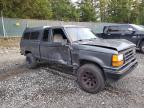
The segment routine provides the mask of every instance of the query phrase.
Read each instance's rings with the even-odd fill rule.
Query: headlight
[[[122,66],[124,63],[124,55],[122,54],[116,55],[118,54],[112,56],[112,66],[117,67]]]

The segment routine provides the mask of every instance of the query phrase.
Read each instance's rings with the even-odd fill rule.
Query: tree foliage
[[[99,7],[101,8],[105,7],[104,8],[105,11],[101,10],[102,15],[106,15],[104,17],[104,19],[103,16],[100,16],[103,20],[100,21],[108,22],[123,23],[129,23],[144,24],[142,21],[143,21],[144,17],[143,12],[144,14],[144,10],[143,6],[144,8],[143,2],[144,0],[100,0],[98,0],[104,4],[103,5]],[[104,1],[108,2],[107,3],[103,3]]]
[[[92,0],[82,0],[79,4],[80,20],[81,21],[96,21],[97,17],[96,16],[96,8],[95,8]]]
[[[107,3],[108,5],[108,0],[99,0],[98,6],[99,12],[99,14],[101,22],[107,21],[107,16],[108,18],[107,11],[107,5],[108,7]]]
[[[51,6],[48,0],[2,0],[1,4],[3,8],[3,10],[4,16],[8,17],[21,18],[32,18],[43,19],[47,19],[52,17],[52,13]]]
[[[52,9],[53,13],[53,19],[60,20],[68,21],[68,20],[72,21],[70,20],[77,20],[78,16],[79,18],[77,11],[75,7],[71,2],[70,0],[51,0]]]
[[[61,20],[66,21],[90,21],[97,22],[95,21],[107,22],[126,23],[144,24],[144,0],[78,0],[77,3],[72,3],[71,0],[0,0],[0,10],[4,12],[3,13],[5,17],[16,18],[24,18],[43,19]]]

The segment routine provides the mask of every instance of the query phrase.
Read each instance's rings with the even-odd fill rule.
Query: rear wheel
[[[144,41],[142,41],[140,45],[140,50],[143,54],[144,52]]]
[[[26,66],[29,68],[35,68],[37,64],[36,60],[37,59],[33,57],[31,53],[27,53],[29,54],[26,54]]]
[[[102,74],[102,70],[97,66],[93,64],[86,64],[82,66],[81,66],[79,70],[78,71],[78,83],[81,89],[82,89],[87,92],[92,93],[96,93],[102,90],[103,88],[104,90],[105,84],[104,78]]]

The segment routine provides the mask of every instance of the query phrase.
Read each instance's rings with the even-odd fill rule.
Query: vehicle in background
[[[140,26],[144,28],[144,25],[138,25]]]
[[[135,45],[136,43],[136,47],[139,48],[142,53],[144,53],[144,28],[141,26],[133,24],[116,24],[114,25],[104,26],[103,31],[103,33],[96,33],[97,36],[104,39],[125,39],[130,41],[134,43]]]
[[[37,66],[37,63],[41,62],[46,61],[50,63],[54,63],[53,62],[62,64],[66,67],[71,67],[72,71],[67,72],[70,74],[76,75],[78,83],[82,89],[90,93],[96,93],[100,91],[105,87],[105,83],[110,80],[114,81],[118,80],[130,72],[137,66],[137,62],[135,50],[135,45],[132,43],[128,41],[118,40],[120,41],[112,40],[106,40],[97,38],[91,31],[90,29],[84,27],[74,26],[60,26],[56,27],[52,26],[52,27],[45,26],[43,27],[32,28],[28,28],[24,31],[20,44],[21,54],[25,56],[26,56],[26,66],[29,68],[33,68]]]

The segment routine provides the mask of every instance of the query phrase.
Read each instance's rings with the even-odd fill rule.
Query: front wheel
[[[80,87],[80,88],[89,93],[96,93],[104,89],[105,85],[105,83],[104,78],[102,74],[102,70],[97,66],[93,64],[86,64],[82,66],[81,66],[79,70],[78,71],[78,83]]]
[[[144,41],[142,41],[140,45],[140,50],[143,54],[144,52]]]
[[[36,67],[37,63],[35,58],[33,57],[31,53],[27,53],[29,54],[26,54],[26,67],[31,69]]]

